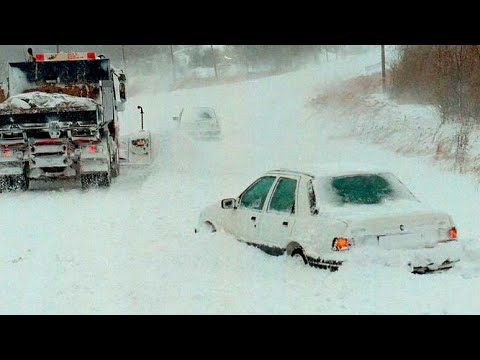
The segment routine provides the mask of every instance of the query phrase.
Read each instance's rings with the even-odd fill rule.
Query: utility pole
[[[175,84],[176,80],[176,76],[175,65],[173,49],[173,45],[170,45],[170,50],[172,66],[172,71],[173,81]]]
[[[56,45],[56,53],[59,53],[60,51],[60,45]]]
[[[381,54],[382,72],[382,87],[384,94],[386,90],[386,76],[385,57],[385,45],[381,45]]]
[[[125,45],[121,45],[122,49],[122,55],[123,65],[125,68],[126,63],[125,52]]]
[[[211,46],[211,53],[213,65],[215,73],[215,78],[218,79],[218,77],[216,61],[213,45],[209,45]]]

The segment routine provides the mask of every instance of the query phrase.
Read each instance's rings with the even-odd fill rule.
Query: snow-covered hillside
[[[0,194],[3,211],[0,226],[0,313],[103,314],[374,314],[406,313],[423,314],[480,313],[480,304],[477,294],[480,289],[479,192],[477,182],[471,177],[443,171],[419,157],[405,157],[339,134],[334,118],[314,112],[306,103],[317,92],[339,80],[362,74],[367,66],[379,62],[376,53],[326,63],[299,72],[234,84],[153,94],[146,88],[145,92],[129,99],[122,121],[122,134],[138,130],[140,126],[139,104],[145,109],[145,127],[154,133],[155,164],[145,169],[125,169],[109,189],[84,192],[74,188],[63,190],[34,190],[24,193]],[[402,268],[386,267],[379,263],[357,267],[346,267],[335,273],[302,266],[287,257],[274,257],[235,241],[233,237],[222,233],[195,235],[193,230],[201,209],[213,202],[237,195],[264,171],[279,167],[301,168],[324,162],[369,162],[394,171],[422,201],[449,212],[457,223],[461,242],[469,251],[459,266],[449,272],[427,276],[412,275]],[[210,106],[216,109],[222,123],[223,137],[219,143],[194,141],[178,132],[173,118],[185,105]]]

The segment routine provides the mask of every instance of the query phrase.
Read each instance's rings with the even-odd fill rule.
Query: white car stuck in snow
[[[388,254],[398,260],[398,254],[402,254],[401,263],[407,265],[412,273],[423,273],[449,269],[458,259],[453,257],[452,247],[457,239],[457,232],[453,220],[447,213],[430,209],[416,198],[401,181],[389,172],[356,170],[350,171],[324,168],[312,174],[288,170],[270,171],[256,180],[236,198],[225,199],[201,211],[196,232],[204,230],[213,232],[220,230],[232,234],[239,240],[255,246],[273,255],[288,255],[301,257],[306,265],[335,270],[344,262],[362,258],[371,260]]]
[[[173,117],[173,120],[178,122],[180,130],[185,131],[190,136],[195,139],[208,140],[218,140],[221,135],[221,129],[218,117],[214,109],[209,107],[187,107],[182,109],[178,116]]]

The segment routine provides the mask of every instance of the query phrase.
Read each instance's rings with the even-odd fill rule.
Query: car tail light
[[[39,53],[35,54],[35,59],[38,61],[44,61],[45,59],[45,55],[42,53]]]
[[[95,59],[96,57],[96,53],[94,52],[87,52],[86,55],[87,59]]]
[[[457,231],[456,227],[453,227],[449,229],[448,232],[449,239],[456,240],[457,238]]]
[[[4,148],[3,152],[3,156],[7,157],[10,156],[11,152],[9,148]]]
[[[91,153],[95,153],[97,150],[97,146],[95,145],[92,145],[88,146],[88,151]]]
[[[337,251],[342,251],[347,250],[352,246],[352,242],[348,239],[343,237],[337,237],[339,238],[335,238],[332,243],[332,250]]]

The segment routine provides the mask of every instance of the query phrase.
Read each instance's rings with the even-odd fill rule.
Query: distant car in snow
[[[221,129],[218,117],[214,109],[209,107],[186,107],[181,110],[178,116],[173,117],[173,120],[177,121],[180,129],[196,139],[209,140],[216,140],[220,138],[221,134]]]
[[[271,255],[285,254],[301,258],[304,263],[316,267],[337,270],[343,262],[361,258],[371,258],[383,254],[398,255],[402,253],[407,257],[409,270],[414,273],[424,273],[449,269],[459,260],[453,257],[449,247],[457,241],[457,230],[451,217],[446,212],[433,210],[423,205],[392,173],[356,170],[348,171],[326,168],[313,174],[288,170],[271,170],[256,180],[237,197],[223,200],[202,210],[195,232],[220,230],[233,234],[237,239],[260,248]]]

